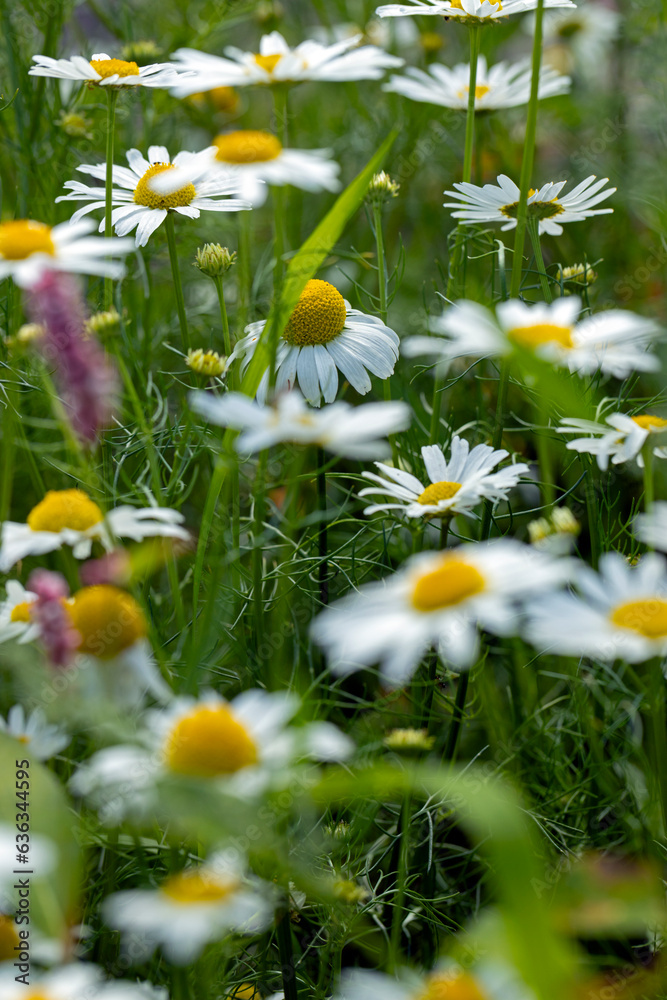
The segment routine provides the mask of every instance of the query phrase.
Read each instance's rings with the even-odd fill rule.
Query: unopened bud
[[[557,274],[558,281],[564,283],[572,283],[582,285],[592,285],[597,279],[598,275],[589,264],[579,263],[569,267],[559,267]]]
[[[162,51],[155,41],[151,40],[139,40],[129,42],[122,47],[121,52],[121,58],[126,61],[135,62],[139,65],[145,65],[153,63],[159,60],[162,55]]]
[[[435,737],[429,735],[426,729],[403,728],[390,731],[384,738],[384,745],[389,749],[410,753],[411,752],[427,751],[431,749],[435,742]]]
[[[199,374],[209,377],[218,377],[222,375],[226,372],[228,365],[228,359],[213,351],[209,351],[205,352],[201,349],[187,351],[186,363],[190,369]]]
[[[96,313],[89,317],[85,322],[84,326],[86,334],[92,334],[100,337],[117,332],[119,327],[121,318],[114,306],[109,310]]]
[[[208,243],[197,249],[196,258],[193,265],[209,277],[214,278],[223,276],[231,267],[236,262],[237,256],[236,252],[231,252],[226,248],[218,244]]]
[[[392,180],[386,172],[383,171],[374,175],[370,183],[367,196],[372,206],[381,206],[386,202],[398,196],[398,192],[400,188],[400,184]]]

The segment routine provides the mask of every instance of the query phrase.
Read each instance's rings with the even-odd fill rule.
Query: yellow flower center
[[[231,996],[235,1000],[255,1000],[259,995],[256,986],[252,983],[243,983],[234,990]]]
[[[0,257],[7,260],[22,260],[36,253],[42,253],[55,256],[55,247],[51,235],[51,227],[35,220],[15,220],[0,224]]]
[[[149,181],[156,175],[175,169],[173,164],[153,163],[141,178],[135,189],[133,199],[135,203],[153,209],[171,209],[189,205],[196,195],[194,184],[190,183],[171,193],[163,195],[152,190]]]
[[[480,99],[490,92],[490,87],[486,85],[477,85],[475,88],[475,99],[478,100]],[[458,98],[467,98],[469,94],[469,87],[465,85],[458,93]]]
[[[282,153],[282,146],[277,137],[268,132],[256,130],[241,130],[220,134],[214,139],[213,144],[217,149],[216,159],[221,162],[231,164],[249,164],[274,160]]]
[[[412,594],[412,604],[415,609],[422,612],[436,611],[459,604],[475,594],[482,592],[485,588],[485,580],[476,568],[458,558],[445,556],[437,568],[421,575],[416,581]]]
[[[564,208],[556,198],[549,201],[536,201],[527,205],[527,215],[539,221],[543,219],[554,217],[564,212]],[[507,218],[517,218],[519,202],[515,202],[501,207],[500,210]],[[530,199],[536,193],[536,189],[531,188],[528,193]]]
[[[226,881],[215,877],[209,873],[193,870],[180,873],[169,878],[161,887],[161,892],[174,902],[184,905],[192,905],[218,902],[230,895],[237,889],[239,884],[237,880],[231,879]]]
[[[48,491],[44,499],[31,510],[27,518],[27,523],[31,530],[59,533],[64,529],[71,529],[77,531],[85,531],[103,520],[103,512],[83,491],[76,489],[57,491]]]
[[[268,74],[272,74],[275,68],[282,57],[282,54],[266,55],[255,54],[254,58],[257,65],[261,68],[265,70]]]
[[[614,609],[610,616],[612,623],[622,628],[630,629],[650,639],[659,639],[667,636],[667,601],[657,598],[629,602],[621,605]]]
[[[657,432],[667,427],[667,420],[650,414],[642,414],[631,418],[636,424],[650,433],[653,432]]]
[[[456,482],[442,481],[428,486],[420,495],[416,501],[423,505],[429,505],[436,504],[441,500],[447,500],[452,498],[461,489],[461,484]]]
[[[10,622],[20,622],[29,623],[31,620],[31,615],[30,610],[35,602],[33,601],[26,601],[15,605],[11,612],[10,617]]]
[[[0,962],[15,960],[16,956],[14,949],[20,943],[15,928],[13,919],[4,915],[0,915]]]
[[[81,634],[80,651],[103,659],[111,659],[130,647],[147,634],[147,624],[143,611],[131,595],[113,585],[103,584],[83,588],[74,595],[68,606],[73,626]]]
[[[547,343],[555,343],[564,348],[569,349],[574,347],[572,336],[572,327],[544,323],[530,326],[512,328],[507,333],[508,338],[522,347],[533,349]]]
[[[459,975],[433,975],[428,978],[426,988],[415,1000],[485,1000],[485,996],[480,990],[474,978],[468,974],[464,973]]]
[[[137,62],[131,62],[115,59],[103,59],[101,60],[91,60],[90,64],[95,71],[99,74],[102,79],[117,75],[121,77],[138,76],[140,72]]]
[[[165,754],[168,767],[176,773],[202,777],[210,777],[233,773],[258,761],[258,753],[256,744],[242,723],[238,721],[228,706],[224,705],[195,707],[175,724],[167,739]]]
[[[346,316],[345,302],[339,291],[330,283],[317,279],[308,281],[290,318],[283,333],[283,337],[288,343],[301,346],[328,343],[340,334],[345,326]]]
[[[465,10],[462,3],[462,0],[451,0],[451,7],[457,9],[461,10]],[[502,3],[498,3],[498,11],[502,11]],[[493,0],[490,1],[493,2]]]

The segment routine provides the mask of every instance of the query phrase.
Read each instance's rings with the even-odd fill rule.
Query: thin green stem
[[[594,474],[594,463],[591,456],[582,456],[586,467],[587,474],[584,486],[586,505],[589,536],[591,551],[591,564],[594,570],[597,570],[601,551],[601,546],[599,534],[599,512],[596,502],[596,492]]]
[[[263,572],[264,563],[263,558],[262,538],[266,508],[266,470],[269,450],[265,449],[260,452],[254,490],[254,514],[252,560],[253,598],[253,609],[256,646],[260,660],[259,651],[262,647],[264,629]]]
[[[454,708],[446,743],[444,754],[444,759],[453,763],[455,762],[459,738],[465,711],[465,704],[469,682],[470,670],[460,673],[457,689]]]
[[[230,356],[232,352],[231,339],[227,312],[224,294],[223,277],[219,275],[213,279],[215,284],[218,297],[222,325],[224,352],[226,357]]]
[[[492,443],[494,449],[499,449],[502,444],[504,425],[504,417],[509,387],[510,368],[509,359],[502,359],[500,369],[493,438]],[[489,538],[491,527],[492,503],[485,502],[482,520],[481,539],[485,540]]]
[[[652,783],[654,794],[651,799],[657,798],[660,804],[660,839],[664,838],[667,830],[667,716],[665,698],[665,680],[660,659],[654,658],[646,663],[647,698],[648,702],[645,718],[645,745],[652,779],[647,782],[650,790]]]
[[[537,219],[531,218],[527,222],[528,231],[530,236],[543,294],[545,300],[548,304],[552,303],[553,299],[548,277],[546,271],[543,258],[539,233],[539,223]]]
[[[644,509],[647,513],[653,504],[655,496],[654,489],[653,447],[650,443],[646,443],[642,450],[642,455],[644,463],[643,477],[644,491]]]
[[[107,123],[106,146],[106,170],[105,193],[105,237],[109,238],[113,235],[112,224],[112,199],[113,177],[114,140],[115,132],[115,116],[118,93],[117,89],[113,87],[107,87]],[[113,280],[109,277],[104,278],[104,310],[110,310],[113,300]]]
[[[238,296],[237,325],[237,335],[239,339],[243,334],[248,321],[251,292],[251,222],[252,212],[241,211],[237,213],[238,223]]]
[[[520,182],[520,195],[517,210],[517,219],[510,296],[514,298],[518,297],[521,285],[523,254],[527,221],[527,203],[534,163],[539,81],[542,53],[542,33],[544,0],[538,0],[535,16],[535,22],[532,59],[532,73],[530,98],[528,106],[526,128]]]
[[[298,993],[296,975],[296,965],[294,955],[289,909],[285,908],[277,914],[276,933],[280,955],[284,1000],[298,1000]]]
[[[376,202],[373,206],[373,224],[376,246],[378,278],[379,307],[381,321],[386,327],[388,318],[388,278],[382,224],[382,206]],[[392,451],[393,466],[398,467],[398,452],[394,435],[390,435],[389,440]],[[384,397],[385,401],[391,401],[391,387],[389,379],[385,379],[383,383]]]
[[[407,794],[404,799],[401,815],[399,837],[399,848],[396,893],[393,905],[390,945],[389,973],[392,973],[400,964],[400,945],[406,889],[406,880],[408,871],[411,797]]]
[[[175,235],[173,212],[167,211],[166,229],[170,260],[180,326],[183,344],[185,351],[190,350],[190,339],[179,267]]]
[[[317,483],[318,507],[320,518],[318,540],[319,570],[318,568],[319,596],[321,605],[326,606],[329,601],[328,562],[327,506],[327,489],[324,451],[318,447],[317,452]]]

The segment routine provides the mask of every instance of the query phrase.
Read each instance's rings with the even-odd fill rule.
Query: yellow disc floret
[[[115,59],[90,60],[90,65],[99,75],[103,79],[116,75],[120,77],[137,76],[140,74],[138,63],[131,61],[131,62]]]
[[[167,194],[160,194],[151,189],[150,180],[157,175],[175,169],[174,164],[154,163],[144,174],[139,181],[135,189],[133,199],[135,203],[152,209],[170,209],[188,206],[196,196],[196,189],[191,182],[180,189]]]
[[[31,619],[31,608],[35,602],[33,601],[25,601],[15,605],[10,614],[10,621],[13,622],[30,623]]]
[[[193,905],[218,902],[224,899],[234,892],[239,886],[238,880],[232,879],[225,880],[196,870],[189,870],[170,877],[162,886],[160,891],[172,901],[184,905]]]
[[[643,429],[649,432],[658,432],[667,428],[667,420],[650,414],[642,414],[631,418],[635,423]]]
[[[27,523],[31,530],[58,533],[65,529],[84,532],[103,520],[103,514],[98,505],[79,489],[57,491],[48,491],[44,499],[31,510],[27,518]]]
[[[213,141],[213,145],[217,148],[216,159],[221,162],[231,164],[250,164],[275,160],[281,153],[283,148],[279,140],[271,133],[258,130],[238,130],[232,132],[219,134]]]
[[[415,582],[412,594],[412,604],[415,609],[422,612],[438,611],[460,603],[472,596],[483,591],[485,587],[485,580],[476,568],[460,559],[449,557],[444,557],[437,568],[421,575]]]
[[[468,974],[463,973],[458,975],[433,975],[428,978],[426,988],[415,1000],[485,1000],[485,996],[480,990],[474,978]]]
[[[197,706],[177,722],[168,736],[165,751],[167,765],[173,772],[200,777],[212,777],[217,775],[232,774],[245,767],[255,764],[258,759],[257,747],[244,725],[237,719],[226,704]]]
[[[442,481],[428,486],[417,498],[417,502],[423,505],[436,505],[439,501],[450,499],[457,494],[461,487],[460,483],[454,482]]]
[[[254,58],[257,65],[271,75],[282,57],[282,54],[264,55],[257,54]]]
[[[22,260],[36,253],[42,253],[55,256],[55,246],[51,234],[51,228],[45,224],[34,220],[14,220],[8,222],[0,223],[0,258],[8,260]]]
[[[475,88],[475,99],[479,100],[489,93],[491,88],[486,85],[477,85]],[[469,87],[467,86],[458,91],[458,97],[467,99],[469,92]]]
[[[569,350],[575,346],[572,337],[572,327],[546,323],[529,326],[512,328],[507,333],[508,338],[522,347],[533,349],[548,343],[554,343]]]
[[[288,343],[301,346],[327,343],[339,335],[345,326],[346,316],[345,302],[339,291],[330,283],[317,279],[311,279],[306,285],[283,333],[283,337]]]
[[[452,8],[464,11],[466,13],[461,0],[451,0],[451,6]],[[498,11],[502,11],[502,3],[498,2]]]
[[[622,628],[630,629],[650,639],[661,639],[667,637],[667,601],[656,597],[651,599],[629,602],[616,607],[610,616],[612,623]]]
[[[131,595],[114,585],[102,584],[83,588],[76,593],[67,606],[74,627],[81,636],[79,651],[104,659],[112,659],[147,635],[147,624],[143,611]]]

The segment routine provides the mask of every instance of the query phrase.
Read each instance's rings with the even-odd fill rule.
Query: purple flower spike
[[[65,600],[69,595],[69,588],[62,574],[40,569],[33,572],[28,581],[28,589],[37,595],[37,600],[31,605],[31,618],[40,628],[40,639],[53,666],[64,667],[70,663],[81,641],[81,636],[73,627],[65,605]]]

